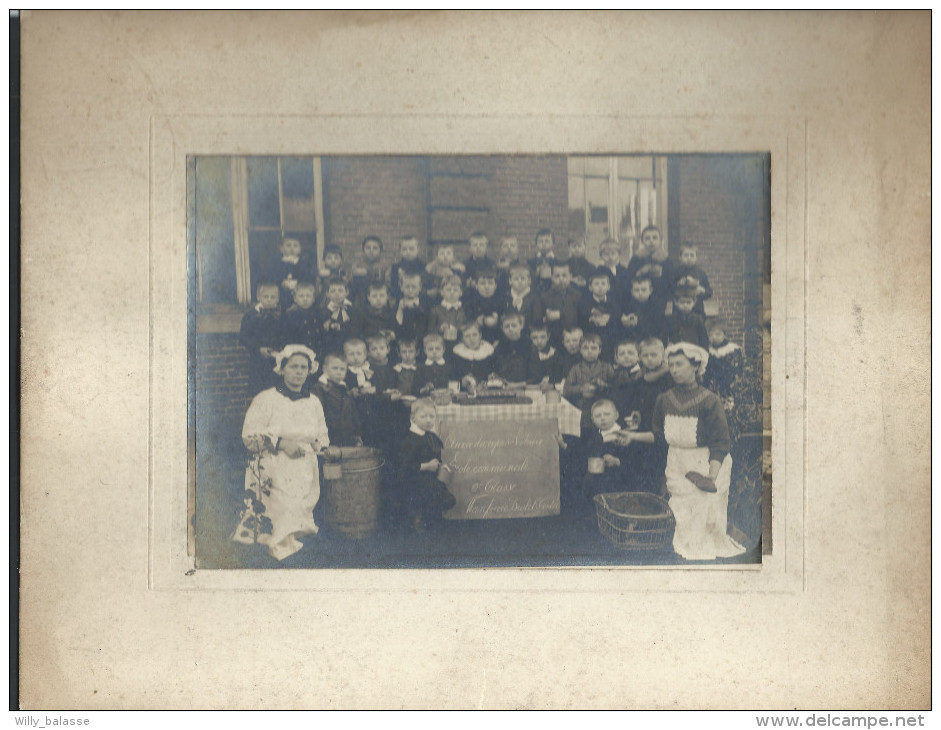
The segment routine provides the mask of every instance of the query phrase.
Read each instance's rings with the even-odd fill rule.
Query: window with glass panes
[[[661,156],[568,156],[569,232],[585,240],[588,258],[598,262],[598,248],[603,239],[612,238],[622,243],[622,261],[626,263],[634,249],[634,243],[645,226],[652,224],[659,226],[666,239],[667,229],[666,158]]]
[[[304,255],[317,262],[321,261],[324,236],[321,158],[292,156],[222,157],[200,156],[191,163],[195,169],[195,195],[197,297],[202,307],[211,309],[218,305],[249,304],[262,271],[279,258],[281,241],[286,237],[299,239]]]

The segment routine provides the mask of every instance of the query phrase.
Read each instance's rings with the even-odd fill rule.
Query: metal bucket
[[[340,461],[325,465],[325,477],[324,482],[326,523],[332,529],[345,536],[360,539],[370,536],[377,530],[380,505],[380,470],[382,463],[380,452],[376,449],[363,447],[342,447]],[[327,478],[336,474],[335,466],[339,466],[339,477]]]

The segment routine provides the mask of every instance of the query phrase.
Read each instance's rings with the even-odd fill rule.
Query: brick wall
[[[688,156],[675,158],[670,167],[670,201],[669,251],[672,257],[678,258],[682,243],[695,243],[698,247],[698,263],[708,276],[713,289],[713,302],[718,306],[718,315],[726,322],[728,337],[743,345],[746,327],[757,323],[762,278],[760,226],[762,207],[760,178],[755,167],[756,157],[733,157]]]
[[[565,156],[503,156],[495,159],[491,187],[493,228],[490,234],[492,241],[498,242],[499,238],[506,235],[515,235],[519,238],[521,258],[535,255],[535,233],[542,228],[548,228],[553,231],[557,253],[561,255],[567,255],[566,244],[568,237],[568,193],[567,164]]]
[[[195,385],[198,394],[197,407],[197,422],[205,422],[200,417],[200,410],[212,414],[210,422],[216,424],[214,431],[220,436],[240,433],[242,421],[250,401],[248,394],[248,356],[244,347],[240,344],[236,333],[202,333],[196,335]]]
[[[384,243],[384,258],[391,263],[396,257],[398,243],[405,235],[416,235],[421,242],[425,241],[427,220],[424,166],[423,158],[394,156],[377,157],[324,157],[323,168],[325,195],[326,242],[339,245],[343,251],[344,261],[351,263],[361,254],[361,242],[368,235],[378,235]]]
[[[477,175],[488,176],[462,178],[435,176],[429,186],[431,204],[485,208],[489,211],[438,211],[433,214],[430,239],[465,239],[475,229],[481,229],[491,241],[491,253],[495,256],[502,236],[515,236],[519,239],[521,257],[533,256],[535,251],[535,233],[542,228],[553,230],[560,255],[564,253],[568,235],[567,224],[568,187],[566,158],[562,156],[472,156],[468,157],[438,157],[429,159],[429,168],[434,173]]]

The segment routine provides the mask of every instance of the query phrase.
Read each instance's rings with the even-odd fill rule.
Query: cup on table
[[[459,394],[461,389],[461,385],[459,381],[455,380],[448,381],[448,387],[447,389],[450,394],[455,395]]]

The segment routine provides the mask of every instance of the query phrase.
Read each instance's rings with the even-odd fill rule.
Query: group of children
[[[620,264],[621,244],[609,239],[600,245],[600,266],[586,260],[584,242],[570,241],[567,259],[556,258],[552,231],[540,230],[535,237],[536,257],[520,261],[517,238],[504,237],[495,260],[488,255],[488,237],[478,232],[468,237],[469,258],[459,263],[452,245],[440,244],[432,261],[422,261],[418,239],[409,236],[400,243],[400,259],[389,268],[382,262],[383,242],[373,235],[362,241],[362,258],[347,272],[338,246],[325,246],[322,268],[317,272],[295,239],[283,239],[280,261],[273,263],[256,289],[257,302],[242,320],[241,339],[250,357],[249,387],[252,396],[278,384],[273,359],[287,343],[306,346],[323,358],[319,372],[311,373],[307,387],[322,403],[332,446],[366,445],[397,455],[398,473],[426,476],[440,467],[440,454],[424,459],[431,446],[427,396],[448,388],[474,392],[481,383],[494,380],[557,389],[583,413],[581,439],[567,438],[562,453],[563,504],[582,504],[596,492],[633,490],[662,493],[666,450],[654,441],[650,425],[656,396],[673,386],[664,359],[665,344],[688,341],[711,350],[706,386],[726,397],[742,368],[741,348],[727,340],[721,322],[705,323],[702,302],[712,294],[706,274],[697,266],[695,246],[683,246],[678,263],[667,258],[659,229],[651,226],[644,230],[628,266]],[[440,490],[428,488],[437,509],[447,500]],[[428,515],[413,505],[410,513],[419,523]],[[413,436],[420,437],[422,444],[401,448]],[[425,460],[404,465],[404,458]]]

